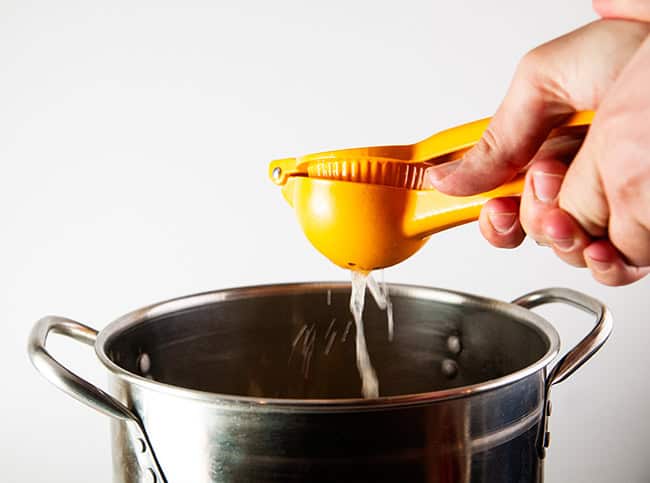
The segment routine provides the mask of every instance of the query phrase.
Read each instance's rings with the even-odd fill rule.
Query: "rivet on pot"
[[[156,475],[154,471],[150,468],[146,470],[145,477],[145,481],[148,483],[156,483],[157,481]]]
[[[138,438],[137,441],[137,447],[139,452],[144,453],[146,450],[146,446],[144,440],[140,438]]]
[[[147,375],[149,372],[151,368],[151,361],[150,356],[146,353],[142,353],[138,358],[137,362],[138,368],[140,371],[142,375]]]
[[[448,359],[444,359],[441,364],[441,369],[444,375],[449,378],[453,378],[457,375],[458,371],[458,364],[454,360]]]
[[[447,338],[447,347],[452,354],[456,355],[460,353],[462,349],[460,338],[456,335],[452,335]]]

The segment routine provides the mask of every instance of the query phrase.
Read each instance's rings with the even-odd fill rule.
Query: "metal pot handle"
[[[582,340],[555,363],[548,373],[547,382],[547,387],[561,382],[567,378],[587,361],[593,354],[597,352],[610,335],[612,330],[612,317],[607,307],[597,300],[574,290],[563,288],[549,288],[529,293],[516,299],[512,303],[528,308],[533,308],[545,304],[559,302],[566,303],[591,314],[595,315],[595,324],[593,328]]]
[[[88,345],[93,346],[99,333],[90,327],[67,318],[52,316],[48,316],[39,320],[32,329],[28,342],[28,353],[31,361],[38,371],[49,381],[69,395],[88,406],[109,416],[125,422],[135,438],[139,439],[142,450],[137,455],[140,463],[144,469],[150,476],[150,480],[160,482],[166,482],[146,433],[138,416],[123,404],[107,393],[73,373],[56,360],[46,349],[47,338],[50,333],[57,333]]]

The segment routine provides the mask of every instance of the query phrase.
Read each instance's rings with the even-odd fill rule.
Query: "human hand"
[[[509,248],[519,245],[527,234],[541,244],[551,246],[558,256],[571,265],[590,268],[595,279],[607,285],[622,285],[634,282],[650,272],[650,91],[650,23],[623,20],[600,20],[534,49],[521,60],[507,94],[480,142],[459,161],[430,169],[428,178],[431,185],[443,192],[454,195],[469,195],[494,189],[528,166],[524,192],[521,198],[503,198],[492,200],[483,207],[479,221],[482,235],[495,246]],[[593,123],[585,139],[568,136],[547,140],[548,134],[574,111],[597,110]],[[630,0],[604,0],[599,3],[613,11],[612,4],[631,4]]]

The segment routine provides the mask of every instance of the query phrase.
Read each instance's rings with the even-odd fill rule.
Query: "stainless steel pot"
[[[100,333],[75,321],[58,317],[45,317],[34,326],[29,342],[29,354],[36,367],[49,381],[89,406],[111,416],[114,482],[352,482],[375,481],[414,482],[541,482],[542,464],[548,442],[547,422],[550,411],[549,389],[575,371],[605,342],[611,331],[611,318],[606,308],[595,299],[568,289],[546,289],[529,294],[509,303],[438,289],[398,285],[390,286],[396,322],[394,341],[387,341],[385,314],[369,303],[364,317],[370,355],[380,379],[380,399],[362,399],[354,355],[354,327],[349,328],[349,283],[311,283],[230,289],[185,297],[139,309],[110,324]],[[109,373],[109,391],[105,393],[61,365],[45,348],[49,333],[58,333],[95,347],[96,355]],[[595,325],[584,339],[559,359],[559,335],[549,323],[528,308],[559,301],[593,314]]]

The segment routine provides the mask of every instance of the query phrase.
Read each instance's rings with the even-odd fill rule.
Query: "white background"
[[[531,47],[594,19],[588,0],[504,1],[497,2],[236,0],[167,2],[33,1],[0,0],[0,375],[0,480],[4,482],[109,482],[111,472],[107,417],[85,408],[51,386],[30,366],[26,354],[27,333],[38,318],[51,313],[68,316],[100,329],[117,316],[145,304],[188,293],[238,285],[301,280],[344,279],[348,276],[316,253],[304,239],[290,209],[266,177],[267,163],[274,158],[342,147],[413,142],[446,127],[492,114],[504,93],[518,59]],[[650,279],[626,288],[606,288],[593,282],[586,271],[569,268],[554,258],[550,252],[529,242],[513,252],[490,248],[473,224],[435,236],[418,255],[387,272],[388,281],[441,286],[508,300],[534,289],[557,285],[573,287],[605,301],[615,314],[616,332],[601,353],[553,392],[552,441],[547,466],[548,482],[649,482],[650,472],[646,442],[650,429],[649,328],[648,317]],[[102,384],[105,379],[90,349],[53,338],[52,350],[79,372]],[[588,331],[588,319],[565,309],[547,312],[568,342]]]

